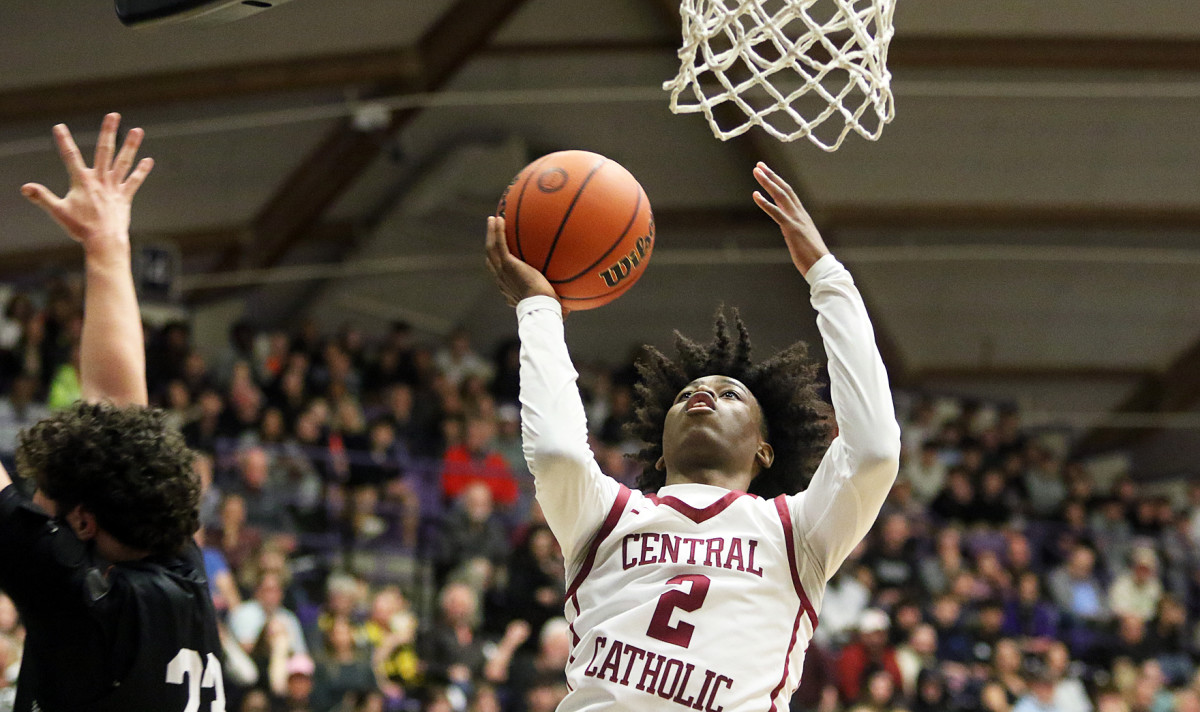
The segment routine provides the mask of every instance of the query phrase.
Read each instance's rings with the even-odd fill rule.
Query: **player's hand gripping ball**
[[[639,280],[651,256],[654,244],[655,228],[649,200],[639,183],[623,166],[603,156],[579,149],[546,154],[520,171],[504,192],[496,212],[506,220],[506,242],[511,253],[544,274],[566,307],[573,311],[596,308],[608,303],[625,293]]]

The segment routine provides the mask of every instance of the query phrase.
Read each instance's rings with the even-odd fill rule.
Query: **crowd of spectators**
[[[230,710],[273,712],[392,710],[549,712],[565,694],[570,633],[562,617],[565,563],[536,503],[521,453],[516,338],[481,356],[464,330],[427,344],[402,322],[374,340],[350,326],[328,335],[309,322],[290,332],[238,321],[215,356],[204,357],[184,322],[147,330],[148,378],[152,402],[164,409],[199,454],[196,466],[206,486],[197,541],[202,545],[226,650],[225,682]],[[805,712],[1091,712],[1199,712],[1200,485],[1186,502],[1148,495],[1137,481],[1121,479],[1101,492],[1082,462],[1065,461],[1022,425],[1015,410],[917,397],[901,416],[904,448],[900,477],[874,529],[830,581],[793,709]],[[78,397],[79,283],[61,279],[35,294],[14,294],[0,316],[0,456],[10,465],[20,429]],[[594,449],[603,471],[630,485],[636,472],[624,455],[636,448],[621,426],[632,417],[632,364],[612,368],[579,365]],[[22,627],[10,600],[0,594],[0,712],[7,707],[21,652]]]

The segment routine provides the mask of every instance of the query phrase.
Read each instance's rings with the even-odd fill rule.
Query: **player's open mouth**
[[[709,393],[702,391],[698,391],[690,396],[686,402],[685,407],[685,412],[704,411],[715,411],[715,399]]]

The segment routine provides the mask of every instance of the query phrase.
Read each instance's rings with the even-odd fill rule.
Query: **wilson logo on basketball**
[[[652,250],[653,240],[653,229],[651,233],[638,239],[633,249],[626,255],[620,258],[620,260],[598,274],[604,281],[607,287],[611,288],[616,286],[630,275],[641,263]]]
[[[559,191],[567,184],[568,178],[566,171],[556,167],[543,172],[538,176],[537,185],[540,190],[545,193],[550,193]]]

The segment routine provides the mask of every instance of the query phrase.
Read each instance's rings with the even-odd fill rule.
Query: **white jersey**
[[[899,436],[886,376],[863,304],[848,272],[831,256],[825,256],[807,273],[829,362],[830,382],[839,431],[805,492],[769,500],[700,483],[671,485],[650,496],[624,487],[600,471],[587,444],[586,420],[564,341],[560,307],[555,299],[534,296],[518,304],[521,357],[522,424],[525,454],[536,483],[538,500],[568,562],[566,616],[571,625],[573,648],[567,671],[570,690],[559,711],[630,709],[721,712],[785,710],[799,679],[804,653],[816,627],[825,583],[872,525],[898,471]]]

